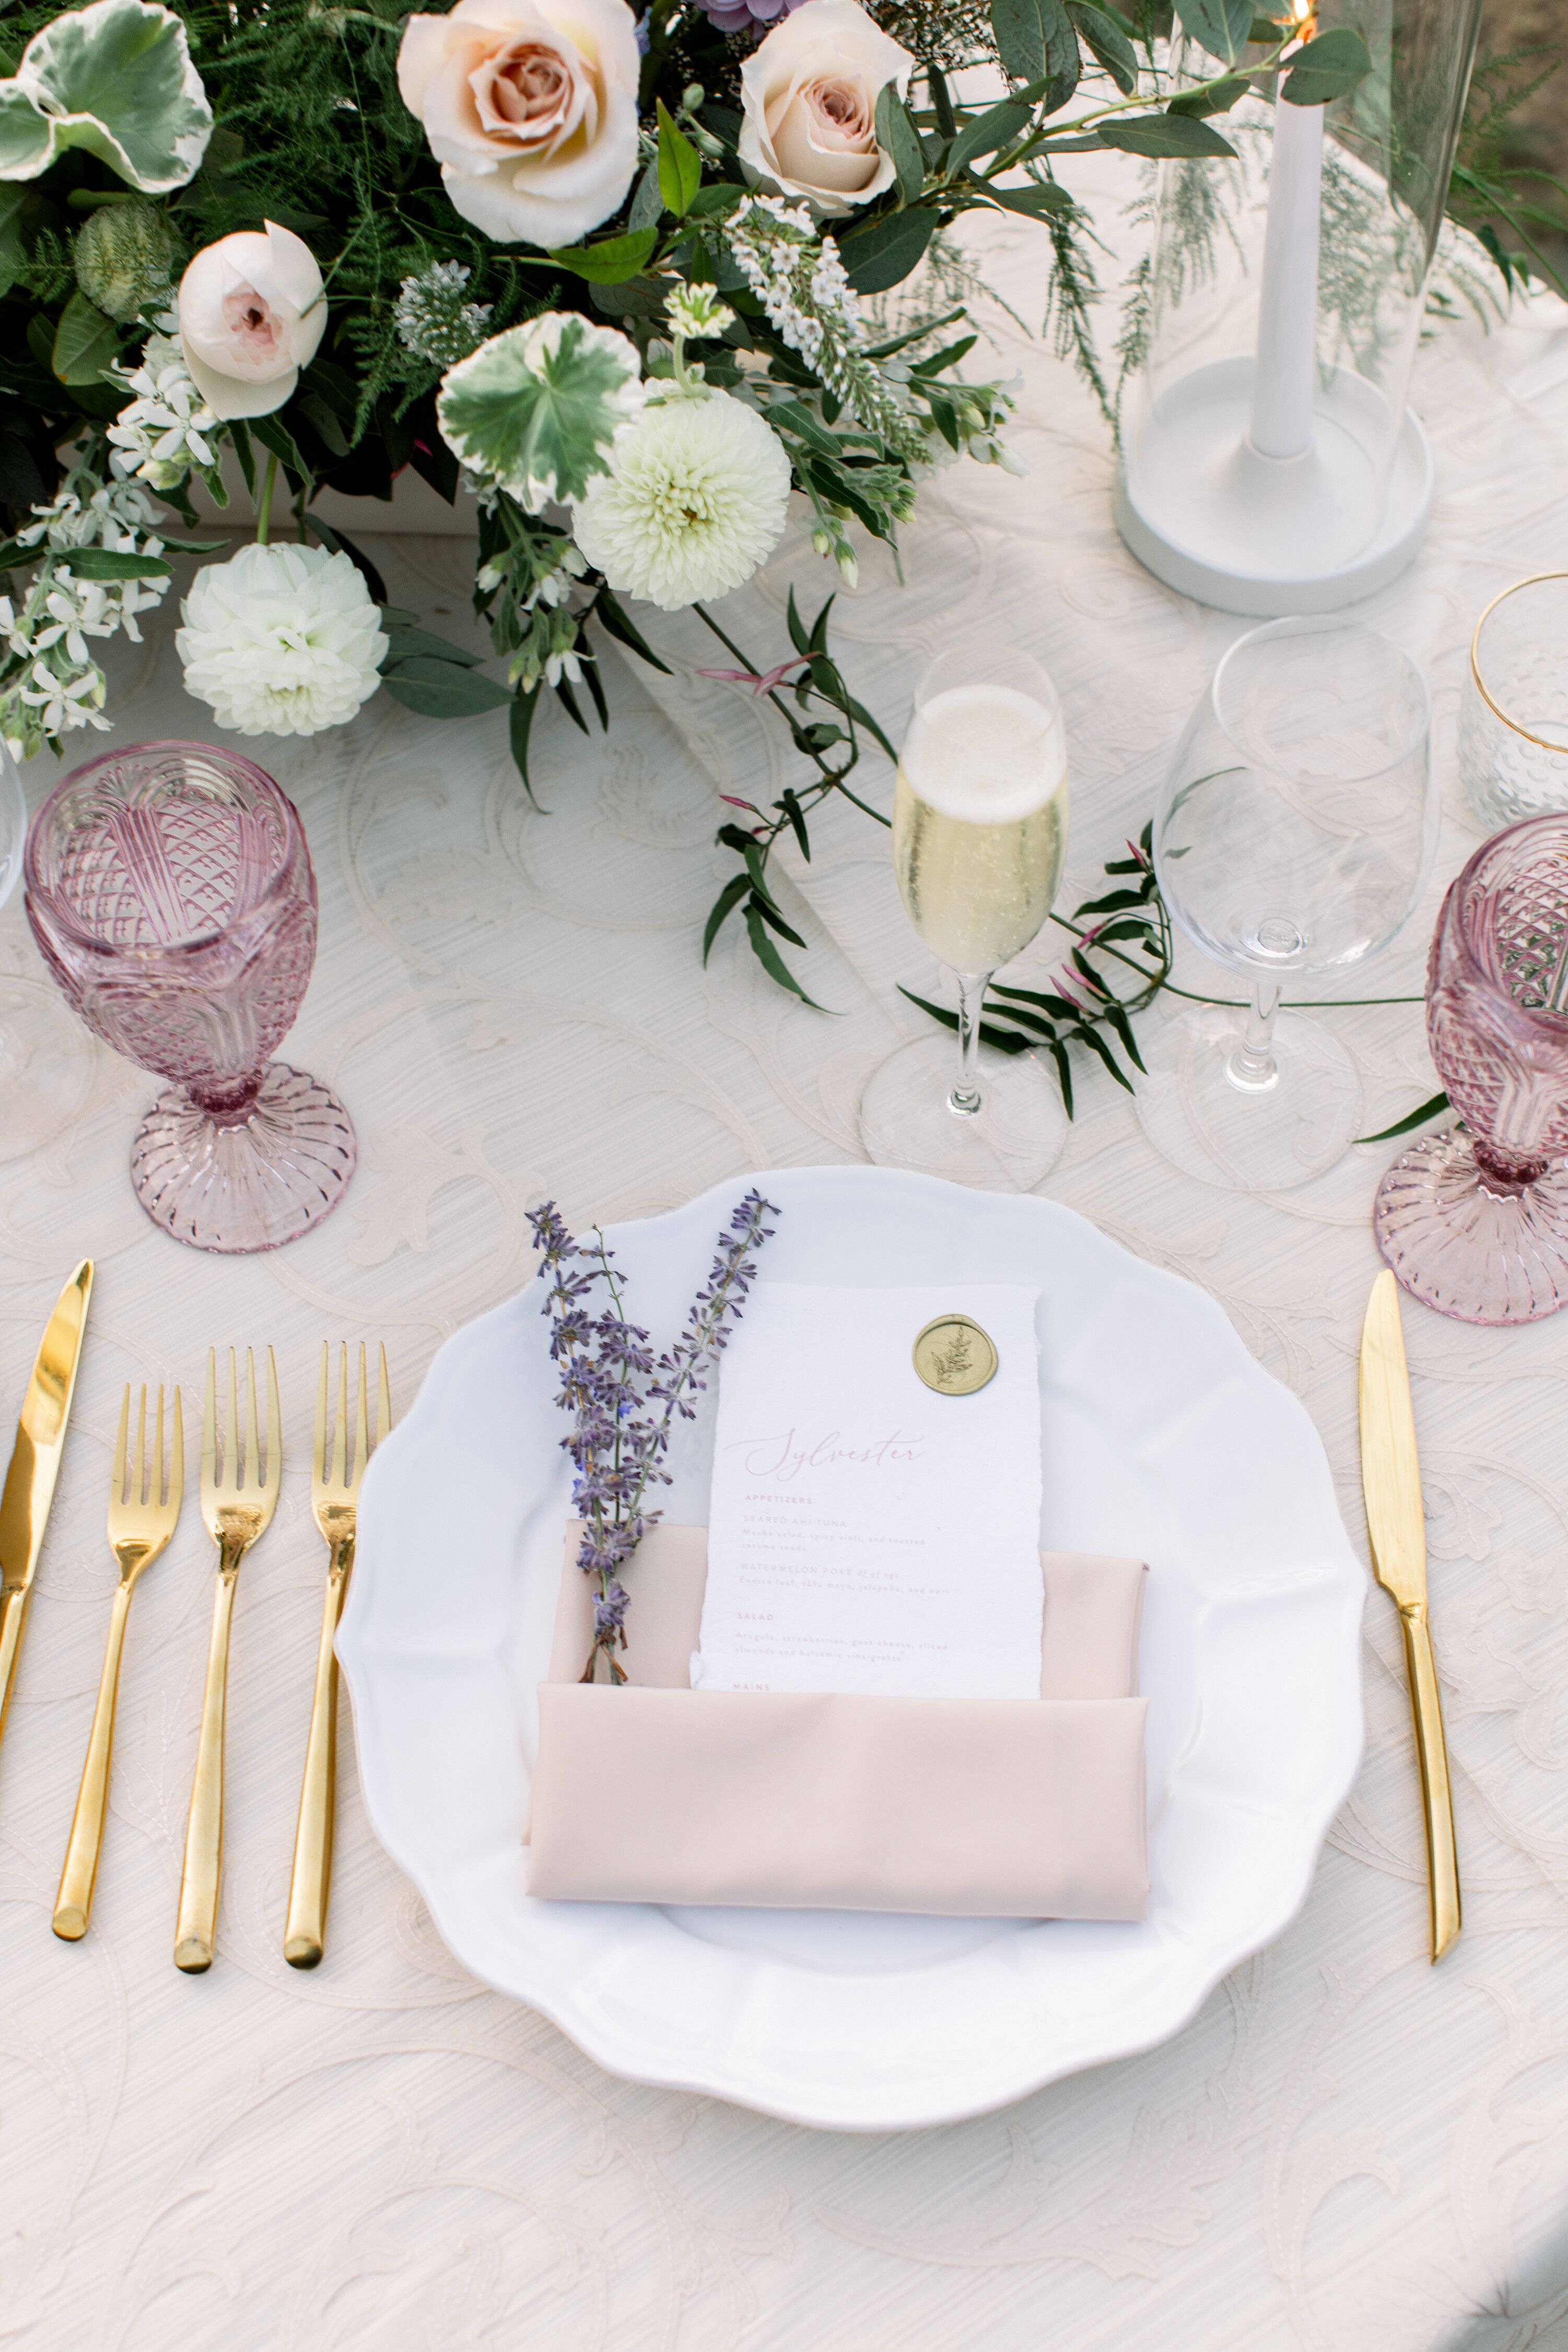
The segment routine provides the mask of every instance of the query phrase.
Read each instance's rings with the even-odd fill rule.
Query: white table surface
[[[821,2135],[605,2076],[544,2021],[469,1980],[368,1832],[346,1755],[328,1957],[314,1975],[289,1970],[279,1948],[324,1564],[307,1506],[315,1354],[322,1336],[384,1337],[404,1403],[442,1337],[527,1276],[526,1205],[553,1193],[573,1221],[638,1214],[757,1165],[855,1159],[858,1090],[916,1016],[892,992],[933,976],[898,911],[881,833],[848,811],[787,887],[826,1019],[773,991],[729,934],[704,974],[697,940],[720,877],[715,789],[776,793],[793,761],[741,694],[689,677],[721,654],[689,620],[642,615],[680,671],[670,683],[606,660],[614,732],[588,745],[552,709],[536,730],[542,815],[521,795],[498,717],[438,727],[375,700],[353,725],[309,742],[248,742],[299,802],[321,877],[322,946],[289,1055],[337,1085],[359,1123],[361,1170],[336,1219],[284,1254],[234,1263],[184,1254],[149,1226],[128,1189],[125,1156],[151,1082],[87,1039],[53,996],[15,899],[0,915],[0,1397],[14,1410],[48,1304],[78,1255],[100,1268],[73,1428],[0,1759],[0,2342],[19,2347],[428,2352],[942,2352],[1168,2344],[1214,2352],[1514,2352],[1568,2345],[1568,1567],[1562,1468],[1568,1320],[1502,1335],[1406,1309],[1466,1901],[1465,1936],[1437,1973],[1426,1964],[1424,1852],[1397,1623],[1380,1593],[1366,1612],[1367,1759],[1300,1917],[1165,2047],[955,2127],[881,2137]],[[929,488],[904,547],[905,587],[878,552],[837,608],[837,643],[854,688],[893,724],[956,610],[1030,642],[1064,689],[1075,782],[1068,905],[1148,814],[1167,747],[1237,621],[1181,601],[1139,571],[1110,529],[1107,436],[1067,368],[1001,320],[1005,368],[1023,371],[1025,483],[967,467]],[[271,1339],[280,1360],[289,1458],[278,1522],[242,1575],[233,1644],[226,1873],[218,1964],[197,1980],[172,1967],[174,1909],[210,1613],[212,1555],[195,1508],[135,1599],[122,1683],[111,1813],[90,1937],[67,1948],[48,1925],[96,1686],[113,1575],[101,1526],[121,1383],[181,1380],[195,1420],[207,1343]],[[1568,312],[1542,300],[1500,331],[1444,328],[1421,353],[1415,395],[1437,447],[1439,496],[1426,551],[1365,614],[1423,656],[1435,681],[1447,817],[1429,899],[1363,992],[1413,992],[1440,890],[1476,841],[1453,779],[1453,720],[1473,616],[1495,589],[1568,548]],[[1207,1190],[1163,1166],[1110,1083],[1086,1071],[1070,1144],[1043,1189],[1219,1296],[1248,1344],[1313,1412],[1359,1543],[1354,1354],[1374,1254],[1367,1218],[1387,1146],[1359,1148],[1318,1183],[1267,1200]],[[1418,1008],[1331,1015],[1365,1076],[1367,1128],[1386,1124],[1434,1089]],[[182,689],[170,616],[111,663],[118,740],[212,731]],[[378,540],[394,597],[473,644],[463,541]],[[815,599],[830,584],[800,533],[723,617],[765,663],[782,656],[786,584]],[[987,247],[986,268],[1029,318],[1042,292],[1037,232],[1017,223]]]

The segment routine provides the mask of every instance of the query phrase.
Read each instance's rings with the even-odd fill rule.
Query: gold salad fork
[[[153,1460],[146,1461],[147,1388],[142,1385],[136,1439],[128,1487],[126,1473],[132,1390],[125,1388],[113,1460],[107,1536],[120,1570],[93,1723],[52,1923],[55,1934],[65,1940],[78,1940],[87,1933],[101,1847],[110,1781],[113,1728],[121,1653],[132,1591],[142,1572],[166,1548],[175,1530],[183,1501],[184,1459],[181,1391],[174,1389],[171,1462],[164,1475],[164,1391],[158,1388]]]
[[[226,1685],[230,1622],[239,1567],[247,1551],[270,1524],[279,1496],[281,1467],[281,1419],[275,1361],[268,1348],[268,1391],[265,1474],[258,1426],[256,1373],[253,1351],[247,1349],[247,1418],[241,1454],[236,1352],[229,1349],[227,1441],[220,1449],[217,1428],[216,1350],[209,1350],[202,1455],[201,1491],[203,1518],[218,1549],[217,1581],[199,1744],[184,1851],[174,1954],[175,1966],[189,1973],[204,1972],[213,1960],[221,1872]]]
[[[341,1347],[335,1433],[328,1460],[330,1346],[322,1344],[312,1475],[312,1507],[317,1527],[330,1548],[330,1563],[300,1811],[284,1945],[285,1959],[297,1968],[314,1968],[322,1957],[333,1843],[338,1669],[333,1645],[353,1561],[360,1485],[372,1446],[368,1427],[367,1359],[364,1344],[359,1349],[357,1403],[352,1456],[348,1447],[349,1401],[347,1345]],[[385,1349],[380,1347],[375,1443],[379,1444],[392,1423]]]

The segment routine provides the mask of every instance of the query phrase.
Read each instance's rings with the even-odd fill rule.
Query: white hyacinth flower
[[[377,608],[354,564],[342,552],[291,544],[251,544],[226,562],[200,570],[182,607],[183,626],[175,636],[188,692],[210,705],[219,724],[243,734],[310,735],[351,719],[379,686],[379,665],[388,648]]]
[[[791,476],[788,457],[776,436],[758,413],[728,394],[714,393],[703,398],[678,398],[650,404],[614,448],[611,473],[595,479],[574,508],[574,536],[591,563],[603,572],[613,589],[643,597],[669,612],[724,593],[748,579],[775,546],[784,530]]]

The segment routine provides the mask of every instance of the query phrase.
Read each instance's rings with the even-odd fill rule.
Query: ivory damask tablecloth
[[[1406,1309],[1467,1907],[1464,1937],[1438,1972],[1426,1964],[1423,1846],[1400,1646],[1391,1607],[1373,1591],[1366,1619],[1367,1760],[1300,1919],[1166,2046],[955,2127],[886,2137],[830,2137],[605,2076],[545,2022],[470,1980],[369,1833],[345,1758],[328,1958],[311,1976],[285,1966],[280,1940],[324,1564],[307,1507],[315,1352],[323,1335],[384,1336],[403,1404],[441,1339],[528,1276],[527,1204],[553,1193],[572,1220],[637,1215],[751,1167],[856,1158],[858,1090],[917,1016],[892,992],[932,978],[892,894],[885,835],[848,811],[788,886],[826,1018],[773,991],[730,937],[702,971],[700,923],[728,861],[711,846],[717,790],[775,792],[791,769],[745,696],[690,675],[719,654],[693,623],[648,616],[674,680],[606,662],[615,730],[588,745],[552,709],[536,731],[541,814],[521,795],[498,719],[437,727],[378,698],[350,729],[258,748],[302,809],[321,882],[321,952],[289,1055],[338,1086],[360,1127],[361,1171],[334,1221],[284,1254],[232,1264],[185,1255],[145,1223],[125,1181],[127,1144],[150,1083],[86,1039],[52,995],[16,901],[0,917],[0,1398],[8,1420],[58,1284],[84,1250],[100,1264],[75,1422],[0,1762],[0,2344],[315,2352],[936,2352],[1163,2345],[1220,2352],[1512,2352],[1568,2342],[1568,1319],[1502,1335]],[[1140,572],[1110,530],[1107,436],[1068,370],[993,311],[1005,367],[1021,370],[1023,482],[963,468],[927,489],[899,584],[879,553],[837,610],[837,642],[855,690],[899,724],[915,673],[960,614],[1032,644],[1065,693],[1075,794],[1069,892],[1145,820],[1173,734],[1239,622],[1183,602]],[[213,1557],[194,1509],[136,1597],[122,1685],[111,1815],[90,1936],[67,1948],[48,1925],[93,1700],[113,1574],[101,1528],[121,1381],[180,1380],[195,1412],[207,1344],[271,1339],[279,1353],[289,1459],[277,1524],[242,1573],[233,1643],[226,1877],[217,1966],[192,1980],[171,1965],[175,1902],[206,1645]],[[1444,328],[1421,355],[1415,394],[1438,452],[1439,498],[1426,551],[1366,613],[1431,667],[1447,812],[1436,875],[1407,938],[1366,976],[1370,994],[1414,992],[1437,897],[1474,841],[1454,784],[1453,721],[1473,615],[1499,585],[1568,553],[1568,314],[1543,299],[1500,329]],[[1388,1147],[1360,1148],[1321,1181],[1272,1199],[1206,1191],[1161,1163],[1110,1081],[1085,1072],[1072,1139],[1044,1189],[1219,1296],[1248,1344],[1313,1412],[1359,1540],[1354,1356],[1373,1254],[1367,1212]],[[1386,1124],[1433,1089],[1415,1007],[1331,1015],[1365,1075],[1367,1128]],[[207,730],[181,685],[170,616],[112,662],[116,740]],[[467,544],[426,537],[378,542],[395,598],[468,641]],[[785,588],[826,592],[799,532],[725,618],[765,663],[781,656]],[[1040,313],[1037,232],[1018,223],[987,245],[985,268],[1032,324]],[[1131,191],[1102,163],[1105,218]]]

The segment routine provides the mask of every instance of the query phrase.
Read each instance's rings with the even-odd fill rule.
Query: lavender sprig
[[[695,1418],[695,1396],[706,1389],[706,1370],[721,1354],[758,1268],[752,1254],[774,1231],[763,1219],[780,1213],[753,1188],[741,1200],[718,1244],[709,1279],[693,1302],[680,1336],[655,1360],[647,1331],[627,1320],[614,1258],[597,1230],[591,1246],[577,1244],[551,1202],[529,1215],[545,1280],[543,1311],[552,1321],[550,1355],[562,1370],[558,1405],[574,1415],[573,1432],[561,1442],[574,1465],[573,1500],[584,1527],[577,1565],[599,1581],[594,1605],[594,1640],[582,1680],[592,1682],[602,1653],[613,1684],[627,1681],[615,1652],[626,1648],[625,1619],[630,1598],[618,1576],[647,1529],[662,1514],[645,1500],[651,1484],[671,1482],[662,1465],[676,1418]],[[611,1305],[595,1313],[589,1303],[595,1284],[605,1284]]]

